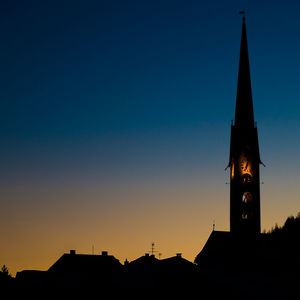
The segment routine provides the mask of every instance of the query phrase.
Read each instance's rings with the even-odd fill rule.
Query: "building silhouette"
[[[17,273],[16,279],[18,288],[24,291],[37,290],[70,291],[74,292],[87,290],[91,291],[100,290],[104,291],[119,290],[128,291],[144,289],[180,290],[193,288],[196,284],[198,271],[195,264],[183,258],[180,252],[171,258],[159,259],[153,254],[146,253],[146,254],[130,262],[126,260],[124,264],[121,264],[118,259],[104,251],[100,255],[88,254],[77,254],[75,250],[70,250],[70,253],[64,253],[47,271],[25,270]]]
[[[180,252],[173,257],[162,259],[157,259],[154,254],[145,253],[146,254],[129,263],[124,266],[124,270],[125,278],[124,283],[127,289],[144,288],[174,289],[174,287],[178,287],[191,288],[195,286],[196,274],[197,272],[195,264],[183,258]]]
[[[194,260],[201,273],[205,273],[209,277],[213,278],[215,285],[223,289],[227,295],[234,295],[244,299],[293,299],[300,295],[297,291],[297,283],[300,279],[299,273],[300,261],[299,219],[288,218],[282,230],[277,229],[270,233],[261,233],[260,194],[260,183],[259,168],[262,163],[260,158],[257,128],[254,119],[250,74],[245,18],[243,18],[241,39],[235,114],[235,119],[231,126],[230,150],[228,168],[230,168],[230,231],[212,231],[206,243]]]
[[[200,253],[196,257],[195,261],[198,265],[222,263],[232,266],[247,257],[248,262],[254,257],[253,254],[264,237],[260,233],[261,229],[260,202],[260,184],[259,167],[262,163],[260,159],[257,127],[254,118],[250,73],[248,50],[245,17],[243,17],[238,75],[235,115],[235,119],[231,124],[231,131],[229,161],[227,168],[230,168],[230,232],[218,231],[213,230],[207,242]]]
[[[97,287],[113,288],[119,285],[123,270],[123,265],[113,255],[108,255],[108,251],[102,251],[101,255],[85,254],[77,254],[75,250],[70,250],[70,253],[64,253],[47,271],[25,270],[17,273],[16,277],[22,288],[33,288],[68,289],[79,290],[87,288],[94,289]]]

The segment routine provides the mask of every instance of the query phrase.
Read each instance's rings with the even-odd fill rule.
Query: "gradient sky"
[[[6,264],[12,273],[26,269],[47,270],[62,253],[75,249],[81,253],[108,251],[123,263],[126,258],[130,261],[146,253],[154,240],[163,259],[181,251],[184,257],[192,261],[206,242],[215,220],[217,230],[229,230],[229,173],[224,171],[229,155],[230,122],[234,115],[241,28],[241,18],[237,12],[244,8],[247,12],[247,31],[255,118],[258,127],[261,157],[266,166],[261,168],[261,199],[262,229],[270,229],[275,223],[282,224],[289,215],[296,215],[300,208],[300,159],[299,155],[300,143],[300,4],[296,1],[215,1],[183,0],[13,1],[0,4],[1,89],[0,131],[1,137],[0,208],[0,265]]]

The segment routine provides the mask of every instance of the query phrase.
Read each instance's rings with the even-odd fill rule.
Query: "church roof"
[[[270,234],[262,234],[256,235],[219,231],[212,231],[212,232],[203,248],[195,259],[195,263],[200,266],[225,265],[232,267],[243,268],[242,262],[246,263],[245,258],[248,260],[246,264],[248,269],[252,267],[263,267],[263,265],[277,264],[284,260],[286,248],[285,243],[281,243],[273,239]],[[293,252],[289,251],[290,255]]]
[[[254,118],[253,107],[251,86],[250,71],[249,62],[247,41],[246,26],[245,19],[243,19],[241,39],[240,54],[239,66],[238,77],[238,83],[236,100],[235,121],[235,127],[243,127],[254,128]]]

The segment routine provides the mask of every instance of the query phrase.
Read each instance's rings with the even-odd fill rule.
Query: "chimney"
[[[182,253],[176,253],[176,257],[180,257],[181,258],[182,257]]]
[[[101,252],[102,256],[108,256],[108,251],[103,251]]]
[[[76,254],[76,250],[70,250],[70,255],[75,255]]]

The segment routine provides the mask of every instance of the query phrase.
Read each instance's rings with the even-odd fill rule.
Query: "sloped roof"
[[[153,255],[151,255],[145,254],[145,255],[138,258],[130,262],[129,262],[127,266],[130,268],[134,267],[141,267],[141,268],[149,266],[154,266],[158,264],[159,260]]]
[[[168,265],[185,266],[194,266],[194,264],[186,259],[185,259],[180,255],[176,254],[178,255],[172,257],[160,260],[160,264],[163,265]]]
[[[286,244],[272,241],[272,237],[270,235],[266,234],[253,235],[249,234],[236,233],[221,231],[213,231],[207,241],[200,253],[196,257],[194,262],[198,265],[203,265],[220,264],[229,266],[244,267],[250,268],[264,264],[270,264],[272,261],[277,263],[282,260],[285,252]]]
[[[104,269],[121,268],[121,264],[118,259],[111,255],[100,255],[78,254],[70,254],[64,253],[47,271],[54,272],[96,272]]]
[[[195,263],[199,264],[203,262],[205,263],[209,262],[220,263],[227,263],[231,261],[238,261],[240,257],[247,257],[247,261],[248,260],[254,257],[257,252],[262,246],[263,239],[263,235],[248,235],[244,234],[221,231],[213,231],[209,237],[206,243],[203,248],[197,256],[195,260]]]

